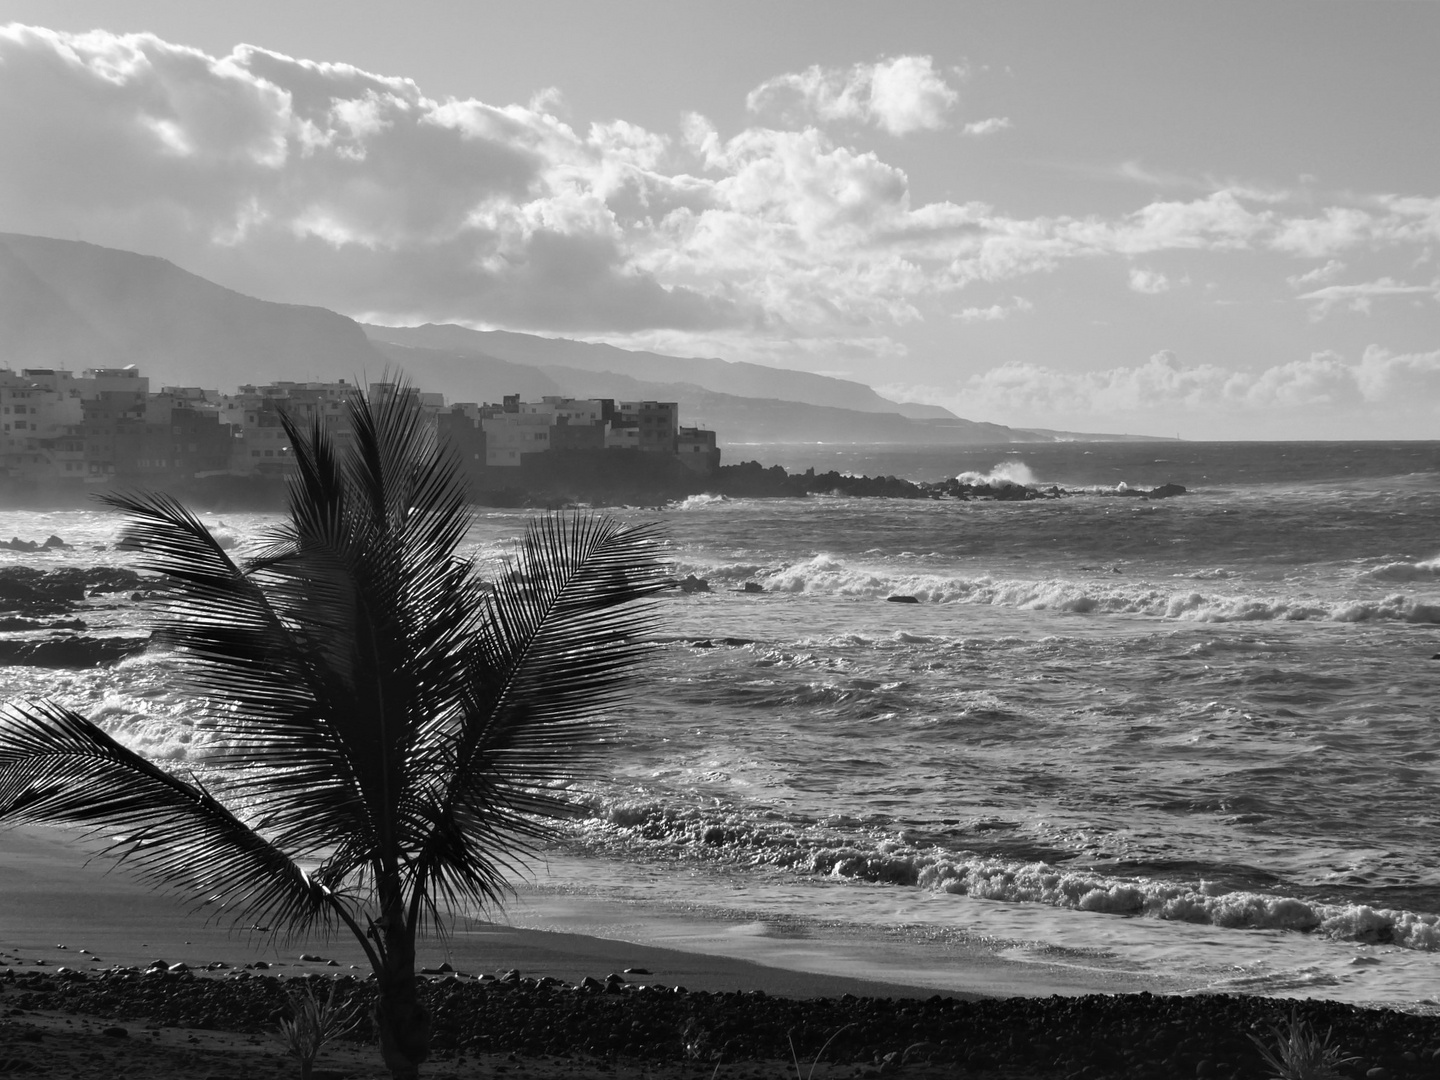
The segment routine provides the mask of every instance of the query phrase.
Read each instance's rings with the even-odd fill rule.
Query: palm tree
[[[518,548],[515,571],[488,585],[457,551],[471,520],[456,461],[435,443],[406,387],[372,401],[357,393],[349,405],[354,444],[340,451],[318,422],[306,432],[286,418],[298,471],[290,486],[289,515],[252,559],[237,564],[192,513],[164,494],[110,495],[105,500],[131,515],[125,536],[176,589],[156,636],[183,657],[199,720],[224,742],[214,780],[184,779],[131,752],[83,717],[51,701],[13,703],[0,710],[0,822],[76,825],[105,840],[104,853],[223,919],[296,938],[350,930],[377,976],[375,1019],[385,1063],[395,1078],[413,1078],[428,1055],[430,1020],[416,992],[416,936],[440,931],[457,911],[494,909],[507,896],[509,878],[572,805],[565,792],[606,741],[605,711],[614,707],[645,654],[654,608],[639,601],[667,585],[654,529],[597,517],[547,518],[532,524]]]

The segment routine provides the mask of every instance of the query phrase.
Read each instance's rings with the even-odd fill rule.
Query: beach
[[[647,937],[641,942],[465,919],[420,949],[438,1028],[427,1076],[739,1077],[793,1075],[790,1042],[805,1071],[833,1035],[815,1077],[882,1075],[903,1067],[906,1076],[1064,1077],[1197,1075],[1255,1075],[1260,1059],[1245,1037],[1282,1021],[1295,1002],[1227,996],[1166,996],[1137,991],[1105,972],[1007,962],[979,947],[962,960],[948,953],[945,968],[971,988],[937,993],[930,987],[842,974],[832,946],[826,962],[807,961],[805,950],[712,926],[708,934],[679,919],[652,919],[630,912],[628,925]],[[338,982],[345,994],[365,994],[363,957],[352,941],[278,941],[272,935],[214,926],[120,871],[105,873],[67,833],[29,828],[0,833],[0,912],[0,1074],[23,1071],[63,1077],[259,1078],[297,1075],[274,1034],[288,982],[300,977]],[[1440,1049],[1437,1017],[1312,1001],[1298,1004],[1317,1025],[1345,1031],[1348,1052],[1367,1054],[1365,1076],[1422,1076]],[[360,1035],[331,1044],[317,1063],[317,1075],[334,1079],[384,1077],[377,1050]],[[556,904],[533,886],[518,893],[514,904],[559,923],[620,925],[613,907],[572,898]],[[724,952],[701,950],[725,937]]]

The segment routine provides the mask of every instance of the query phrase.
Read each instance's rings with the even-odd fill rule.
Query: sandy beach
[[[903,1067],[906,1076],[1099,1077],[1243,1076],[1257,1075],[1260,1059],[1245,1037],[1283,1018],[1291,1003],[1252,998],[1154,996],[1098,973],[1007,962],[982,950],[946,957],[947,992],[936,993],[933,973],[906,984],[901,964],[887,970],[870,955],[672,916],[638,925],[636,913],[532,888],[515,898],[527,921],[562,926],[616,927],[652,942],[471,921],[421,948],[421,965],[453,968],[431,978],[432,1008],[440,1019],[429,1076],[748,1077],[794,1075],[791,1040],[807,1074],[830,1035],[838,1036],[812,1074],[817,1077],[882,1075]],[[60,1077],[263,1078],[298,1074],[273,1035],[287,980],[300,975],[339,979],[348,992],[363,993],[363,957],[349,942],[279,942],[272,935],[218,928],[120,871],[108,873],[63,832],[22,828],[0,836],[0,1074],[28,1072]],[[1307,1016],[1348,1033],[1347,1049],[1367,1051],[1365,1077],[1425,1076],[1440,1048],[1436,1019],[1306,1001]],[[315,1075],[334,1080],[384,1077],[376,1048],[363,1040],[332,1043],[321,1056]],[[624,984],[581,991],[576,984],[619,974]],[[193,973],[138,974],[158,962],[189,967]]]
[[[727,924],[522,886],[500,922],[460,919],[446,936],[421,942],[420,966],[448,965],[477,974],[519,970],[523,975],[571,982],[642,966],[652,974],[648,981],[712,992],[760,988],[787,997],[877,996],[928,997],[938,992],[957,997],[1078,995],[1154,989],[1135,976],[1040,964],[1007,962],[985,948],[946,946],[944,957],[909,958],[880,946],[788,936],[772,928]],[[303,973],[359,970],[366,960],[349,935],[328,941],[284,941],[271,934],[217,924],[103,859],[91,859],[85,845],[60,829],[22,828],[0,833],[0,913],[0,957],[97,970],[113,966],[146,966],[158,959],[199,969],[219,960],[237,967],[257,961]],[[300,954],[324,954],[322,963],[299,962]],[[544,930],[509,924],[508,914],[527,924],[544,924]]]

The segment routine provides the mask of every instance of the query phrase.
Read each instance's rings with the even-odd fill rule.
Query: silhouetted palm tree
[[[291,483],[289,516],[252,560],[236,564],[196,517],[166,495],[115,495],[106,500],[132,515],[126,537],[177,590],[156,636],[182,656],[198,719],[224,740],[214,780],[184,779],[140,757],[70,710],[49,702],[13,703],[0,712],[0,821],[80,826],[107,840],[105,853],[237,924],[262,925],[291,938],[349,928],[377,974],[376,1022],[385,1063],[394,1077],[414,1077],[428,1054],[430,1023],[416,992],[416,938],[463,908],[491,908],[505,898],[508,876],[570,806],[565,791],[606,738],[602,712],[615,706],[644,653],[652,608],[634,603],[666,585],[653,528],[584,516],[533,523],[518,550],[515,572],[487,585],[457,551],[471,520],[456,462],[438,447],[404,387],[373,402],[357,394],[348,408],[355,438],[342,453],[318,423],[304,433],[286,420],[299,472]]]

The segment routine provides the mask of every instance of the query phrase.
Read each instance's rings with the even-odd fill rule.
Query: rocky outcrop
[[[81,669],[113,665],[121,660],[144,651],[150,640],[149,636],[100,637],[66,634],[46,638],[0,639],[0,665],[11,665],[71,669]]]
[[[17,537],[13,537],[7,541],[0,541],[0,549],[5,549],[26,552],[69,549],[71,546],[58,536],[53,534],[41,544],[31,540],[22,540]]]
[[[147,581],[134,571],[119,567],[64,568],[48,570],[25,566],[0,567],[0,612],[17,612],[30,617],[65,613],[88,596],[119,592],[131,593],[147,586]]]

